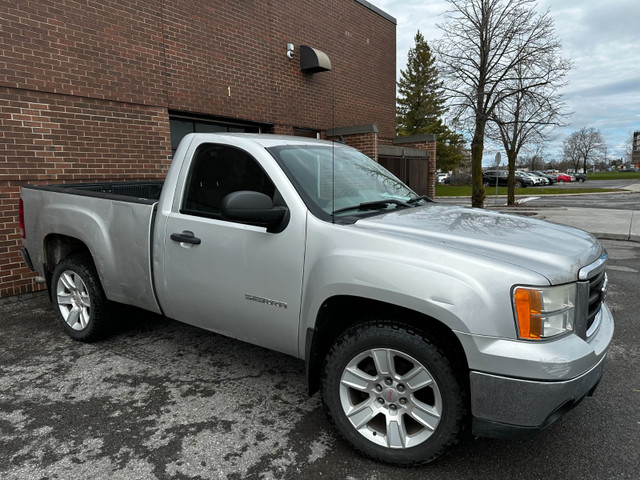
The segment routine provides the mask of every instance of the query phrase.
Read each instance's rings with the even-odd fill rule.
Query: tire
[[[515,188],[523,188],[526,186],[521,182],[516,182],[515,184]]]
[[[338,338],[325,359],[321,381],[322,399],[330,420],[343,438],[357,450],[372,459],[402,466],[415,466],[429,463],[442,455],[459,440],[465,414],[465,390],[446,354],[427,338],[413,331],[407,326],[386,322],[370,322],[353,327]]]
[[[578,182],[583,183],[585,180],[586,179],[580,178],[579,177]]]
[[[102,339],[108,332],[109,319],[111,306],[102,289],[99,278],[91,257],[85,254],[71,256],[63,260],[55,267],[52,278],[51,297],[58,317],[64,329],[69,336],[79,341],[90,342]]]

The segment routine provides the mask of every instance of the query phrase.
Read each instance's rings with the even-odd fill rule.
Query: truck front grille
[[[587,331],[591,328],[601,307],[606,295],[606,290],[607,278],[606,273],[603,269],[600,273],[588,280],[589,284],[588,309],[587,318]]]

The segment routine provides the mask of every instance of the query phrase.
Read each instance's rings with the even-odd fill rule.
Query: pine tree
[[[430,134],[436,134],[436,167],[444,171],[450,170],[456,167],[463,159],[463,137],[450,130],[443,122],[441,118],[446,111],[443,93],[443,84],[439,79],[434,57],[428,44],[419,30],[414,37],[415,47],[409,50],[406,70],[401,70],[401,77],[397,84],[398,88],[396,123],[396,131],[399,136]]]

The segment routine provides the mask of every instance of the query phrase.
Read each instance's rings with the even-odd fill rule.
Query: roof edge
[[[420,134],[422,135],[417,135],[396,137],[393,139],[393,143],[396,144],[412,143],[431,142],[436,141],[436,134]]]
[[[327,129],[326,132],[327,137],[331,137],[343,135],[365,134],[368,133],[378,133],[378,129],[377,124],[373,123],[373,124],[358,125],[354,126],[342,127]]]
[[[367,1],[365,0],[354,0],[358,3],[362,5],[376,13],[389,21],[395,25],[397,25],[397,19],[392,16],[388,14],[379,8],[373,5]]]

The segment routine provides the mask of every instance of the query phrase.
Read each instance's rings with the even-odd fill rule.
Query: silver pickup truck
[[[88,342],[101,338],[109,331],[113,302],[137,306],[205,329],[292,355],[305,360],[310,394],[319,389],[330,419],[342,436],[359,451],[377,460],[413,466],[435,459],[457,440],[468,425],[476,435],[502,438],[546,427],[594,391],[601,377],[615,322],[604,300],[607,288],[606,253],[597,240],[583,231],[522,217],[466,208],[442,206],[414,193],[383,168],[356,150],[337,143],[284,136],[236,134],[190,134],[180,143],[165,181],[38,186],[25,186],[21,194],[24,260],[44,278],[61,324],[71,337]]]

